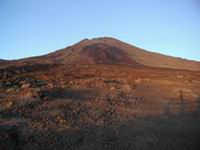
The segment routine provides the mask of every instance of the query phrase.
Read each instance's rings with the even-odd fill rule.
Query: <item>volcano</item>
[[[30,64],[95,64],[93,63],[100,64],[98,63],[105,64],[115,64],[128,65],[139,66],[143,66],[163,68],[180,69],[185,70],[200,71],[200,62],[194,61],[190,61],[185,59],[172,57],[160,54],[147,51],[136,47],[116,39],[107,37],[102,38],[98,38],[89,40],[87,39],[81,41],[74,45],[43,56],[23,59],[9,62],[9,65],[15,64],[13,65],[20,64],[18,65],[25,64],[23,65]],[[4,67],[8,65],[1,66],[0,67]]]
[[[105,38],[85,39],[73,45],[42,56],[21,59],[19,60],[0,60],[0,149],[17,149],[22,150],[26,149],[35,150],[55,149],[84,150],[100,150],[109,149],[107,150],[124,149],[147,150],[151,149],[158,150],[162,149],[199,150],[200,128],[200,62],[177,58],[147,51],[110,37],[103,37]]]

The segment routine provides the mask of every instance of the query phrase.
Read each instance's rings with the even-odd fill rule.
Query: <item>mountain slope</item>
[[[118,40],[113,38],[103,37],[105,38],[98,38],[90,40],[86,39],[81,41],[74,45],[43,56],[23,59],[22,60],[14,61],[15,65],[17,64],[21,65],[22,64],[33,64],[37,63],[42,64],[56,63],[60,64],[70,64],[97,63],[99,62],[107,64],[118,64],[127,65],[136,64],[140,66],[146,66],[163,68],[180,69],[187,70],[200,71],[200,62],[186,60],[184,59],[172,57],[151,52],[149,52]],[[115,57],[115,62],[112,60],[107,60],[114,58],[108,57],[108,53]],[[99,58],[99,52],[104,56],[107,52],[106,58]],[[85,55],[86,51],[90,51],[91,55]],[[92,49],[96,51],[94,54]],[[98,57],[98,61],[94,60]],[[10,65],[14,64],[10,61]]]
[[[28,150],[44,150],[48,149],[73,150],[77,149],[82,150],[105,150],[122,149],[147,150],[151,149],[155,150],[159,150],[163,149],[168,150],[174,149],[181,150],[199,150],[200,128],[200,71],[194,71],[160,68],[155,67],[163,67],[179,68],[198,70],[198,62],[196,69],[193,62],[152,53],[137,48],[117,40],[110,38],[99,38],[101,39],[84,40],[74,45],[47,55],[2,63],[0,71],[0,149],[4,150],[9,149]],[[183,64],[181,66],[174,65],[172,61]]]

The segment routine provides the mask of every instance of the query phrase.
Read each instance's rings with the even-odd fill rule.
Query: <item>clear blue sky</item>
[[[45,54],[75,43],[85,38],[90,38],[106,36],[114,37],[129,43],[145,49],[161,53],[200,61],[200,0],[0,0],[0,58],[5,59],[14,59]]]

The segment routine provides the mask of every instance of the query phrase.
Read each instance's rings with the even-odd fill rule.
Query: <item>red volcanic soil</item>
[[[100,64],[109,64],[122,65],[126,65],[134,67],[144,66],[131,59],[129,55],[122,50],[118,49],[119,48],[109,46],[104,44],[95,44],[93,45],[87,46],[81,50],[81,56],[85,57],[88,61],[87,63]],[[89,62],[90,61],[92,62]]]
[[[198,67],[199,63],[169,57],[142,51],[138,52],[138,50],[120,41],[108,38],[103,39],[85,40],[73,46],[43,56],[13,61],[9,61],[0,65],[0,149],[5,150],[23,150],[27,149],[34,150],[56,149],[83,150],[116,150],[126,149],[145,150],[157,150],[164,149],[169,150],[173,149],[182,150],[199,150],[200,128],[200,72]],[[181,66],[175,66],[174,62],[184,64]],[[151,60],[152,55],[152,59],[159,58],[158,60]],[[191,69],[187,70],[190,65]]]

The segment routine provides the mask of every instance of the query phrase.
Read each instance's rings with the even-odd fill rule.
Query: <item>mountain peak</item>
[[[82,40],[79,42],[71,46],[65,48],[43,56],[23,59],[6,63],[7,64],[12,65],[13,63],[21,65],[22,64],[55,64],[53,63],[60,64],[97,64],[101,63],[102,64],[109,64],[122,65],[135,66],[133,67],[140,66],[152,67],[165,68],[178,69],[187,70],[200,71],[200,62],[193,61],[189,61],[184,59],[172,57],[160,54],[147,51],[134,46],[111,37],[98,37],[100,38],[86,39]],[[5,66],[7,65],[2,65]]]

